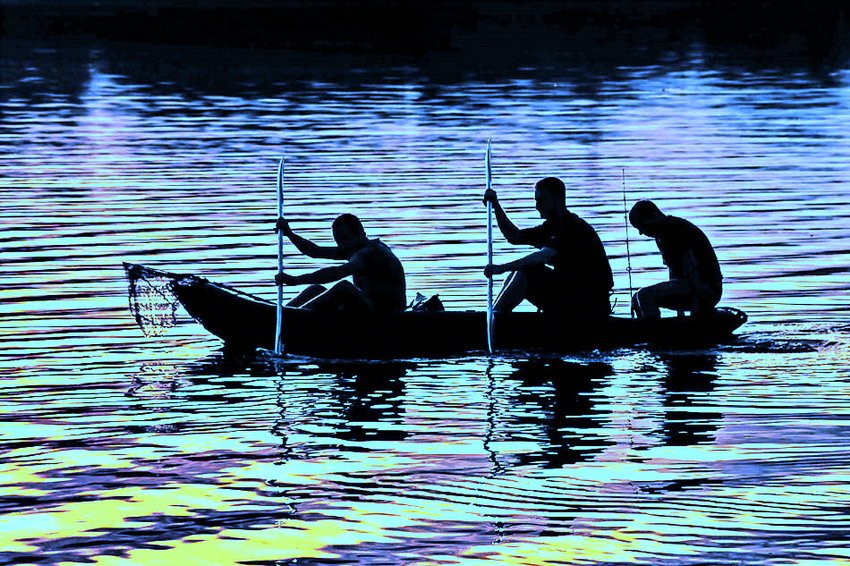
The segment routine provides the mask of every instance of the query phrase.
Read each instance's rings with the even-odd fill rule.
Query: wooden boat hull
[[[412,312],[388,314],[326,313],[283,307],[282,337],[286,353],[328,358],[411,358],[453,355],[486,349],[485,313],[474,311]],[[617,317],[570,321],[558,316],[528,312],[496,314],[494,346],[500,350],[539,350],[562,352],[607,349],[648,344],[669,347],[698,347],[727,340],[747,319],[746,314],[736,309],[722,308],[709,317],[674,317],[651,321]],[[236,349],[273,348],[276,313],[273,303],[197,277],[168,274],[174,278],[172,290],[189,314],[210,332],[223,340],[228,347]]]

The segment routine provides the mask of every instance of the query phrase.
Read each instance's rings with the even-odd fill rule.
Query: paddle
[[[493,325],[494,321],[493,308],[493,279],[491,275],[488,279],[487,308],[487,322],[486,324],[488,353],[493,354]],[[492,265],[493,257],[493,239],[492,226],[493,208],[492,203],[488,201],[487,204],[487,265]],[[485,159],[486,177],[486,189],[491,189],[492,182],[491,163],[491,141],[488,137]]]
[[[283,286],[278,284],[277,289],[276,322],[274,348],[276,354],[283,354],[283,345],[281,341],[283,306]],[[277,198],[278,220],[283,219],[283,187],[284,165],[284,158],[280,159],[277,177]],[[283,270],[283,241],[284,237],[283,230],[277,230],[278,240],[278,274],[282,274]]]

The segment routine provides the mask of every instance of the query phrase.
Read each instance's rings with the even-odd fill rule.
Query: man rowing
[[[391,312],[404,310],[406,305],[404,272],[401,263],[388,246],[378,239],[369,239],[359,219],[351,214],[342,214],[333,221],[332,231],[336,246],[320,246],[294,233],[284,218],[278,220],[277,227],[296,247],[301,253],[314,258],[346,261],[340,265],[325,267],[311,273],[296,276],[283,273],[276,274],[275,281],[278,285],[311,284],[286,306],[318,310],[333,310]],[[324,285],[335,281],[340,281],[328,290]],[[342,279],[352,276],[353,283]]]
[[[498,296],[494,306],[495,312],[510,312],[526,299],[543,312],[563,314],[572,317],[606,316],[610,314],[609,294],[613,286],[612,272],[602,243],[593,227],[577,215],[568,210],[565,203],[565,185],[560,179],[548,176],[535,184],[536,208],[544,222],[533,228],[519,229],[509,220],[494,190],[488,189],[484,195],[484,202],[492,204],[499,228],[507,241],[513,245],[527,245],[535,247],[537,251],[509,263],[485,266],[485,276],[490,277],[496,274],[511,272]]]
[[[664,214],[651,200],[641,200],[632,207],[629,216],[630,223],[642,234],[654,238],[669,273],[669,280],[639,290],[633,297],[632,308],[639,318],[660,318],[660,307],[680,311],[687,311],[695,315],[710,314],[720,299],[722,292],[722,275],[715,252],[706,235],[694,224],[684,219]]]

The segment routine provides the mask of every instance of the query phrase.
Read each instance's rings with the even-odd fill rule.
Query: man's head
[[[651,200],[640,200],[632,208],[629,214],[630,223],[642,234],[652,237],[658,237],[658,230],[666,216]]]
[[[359,248],[362,243],[367,240],[364,228],[358,217],[352,214],[346,213],[337,217],[333,222],[332,229],[334,239],[339,247],[344,249],[349,248]]]
[[[535,185],[535,194],[536,208],[542,218],[547,219],[553,218],[566,208],[565,201],[565,185],[560,179],[553,177],[549,177],[539,180]]]

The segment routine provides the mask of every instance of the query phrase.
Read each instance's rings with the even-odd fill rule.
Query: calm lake
[[[4,46],[0,95],[0,338],[0,433],[0,564],[195,565],[367,564],[820,565],[850,563],[850,129],[850,71],[846,64],[820,70],[717,59],[695,44],[689,52],[593,67],[552,60],[498,70],[385,64],[354,58],[292,60],[248,51],[19,42]],[[617,314],[627,316],[630,265],[635,290],[667,277],[654,242],[629,228],[627,252],[623,205],[645,197],[702,227],[715,245],[725,277],[722,304],[745,310],[750,318],[735,342],[700,351],[661,351],[642,348],[555,355],[511,353],[377,363],[286,358],[277,362],[226,358],[218,340],[179,310],[180,323],[161,336],[145,338],[129,313],[123,261],[210,278],[271,299],[276,295],[275,179],[278,160],[286,155],[285,212],[297,233],[327,245],[334,216],[352,211],[400,256],[408,276],[408,296],[438,293],[448,309],[483,309],[486,305],[484,155],[487,138],[493,139],[493,184],[516,225],[534,226],[533,182],[554,175],[566,182],[568,206],[598,229],[615,273]],[[285,263],[292,274],[327,265],[300,255],[287,243]],[[516,258],[529,251],[496,241],[497,262]]]

